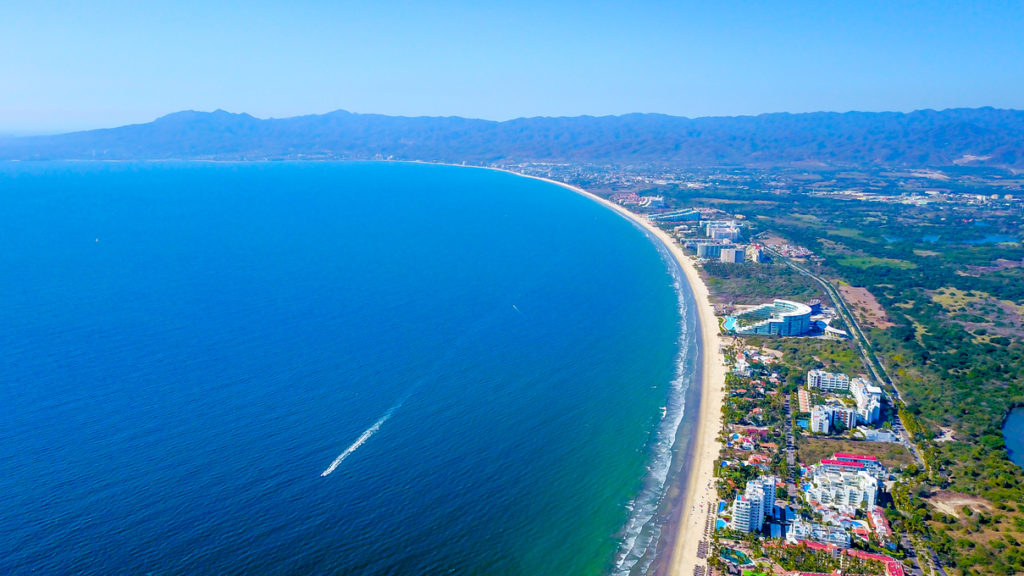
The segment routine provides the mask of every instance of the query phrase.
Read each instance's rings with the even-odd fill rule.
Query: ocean
[[[0,574],[638,574],[656,571],[673,499],[665,494],[684,470],[699,353],[693,297],[667,256],[636,226],[590,200],[552,184],[489,170],[396,163],[16,163],[0,164],[0,360]]]

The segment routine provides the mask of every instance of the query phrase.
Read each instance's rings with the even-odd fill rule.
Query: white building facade
[[[855,378],[850,383],[849,388],[857,403],[857,413],[860,420],[867,424],[872,424],[878,421],[880,413],[882,390],[868,381],[862,378]]]
[[[802,517],[798,517],[790,526],[787,532],[787,540],[794,544],[802,540],[808,540],[818,542],[825,544],[831,544],[843,549],[851,547],[851,539],[849,533],[845,530],[839,527],[821,524],[812,523],[805,521]]]
[[[831,430],[836,428],[851,429],[856,425],[858,416],[857,411],[852,408],[844,406],[832,404],[814,406],[811,412],[810,428],[812,432],[819,433],[828,434]]]
[[[773,476],[766,476],[748,481],[745,492],[735,498],[732,508],[732,519],[730,523],[731,528],[745,533],[758,532],[762,529],[766,516],[774,515],[777,479]]]
[[[825,406],[817,405],[812,408],[810,422],[810,430],[812,433],[825,434],[829,434],[831,430],[831,417],[830,413]]]
[[[807,373],[807,385],[808,389],[817,388],[827,392],[841,392],[850,390],[850,379],[846,374],[840,373],[831,373],[820,369],[812,370]]]
[[[857,472],[839,472],[827,470],[820,466],[814,470],[810,487],[806,490],[805,495],[808,502],[815,502],[823,506],[835,508],[849,508],[853,509],[865,507],[869,509],[875,506],[878,492],[878,480],[866,470],[861,470]]]

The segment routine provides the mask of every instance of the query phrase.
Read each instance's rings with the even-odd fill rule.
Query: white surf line
[[[326,477],[335,471],[345,459],[367,442],[372,436],[378,432],[381,427],[393,414],[401,405],[401,401],[385,412],[385,414],[359,436],[357,440],[341,453],[331,464],[326,470],[321,473],[321,477]]]

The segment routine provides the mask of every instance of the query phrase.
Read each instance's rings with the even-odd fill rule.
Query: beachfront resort
[[[849,346],[850,335],[836,307],[817,297],[802,301],[780,295],[765,302],[716,305],[721,333],[719,350],[728,369],[721,407],[722,419],[710,495],[700,497],[692,511],[703,515],[703,532],[696,545],[697,563],[692,566],[694,576],[717,574],[870,574],[897,576],[912,573],[914,546],[893,529],[893,499],[904,469],[916,464],[892,403],[871,374],[838,371],[827,364],[804,368],[809,356],[814,360],[813,342],[825,341]],[[661,202],[623,196],[619,202],[648,212],[647,224],[668,233],[698,269],[729,270],[738,265],[758,266],[775,257],[810,258],[812,254],[797,246],[767,248],[755,242],[744,244],[745,226],[741,218],[708,209],[665,210]],[[792,358],[776,342],[806,342],[796,347],[800,354]]]
[[[781,351],[750,345],[745,339],[735,338],[725,351],[732,368],[728,376],[721,452],[716,469],[718,502],[711,508],[709,566],[726,573],[802,574],[815,572],[790,569],[800,565],[815,565],[824,573],[901,575],[907,573],[902,562],[906,555],[892,529],[892,491],[907,460],[887,458],[892,451],[906,455],[906,447],[891,425],[891,411],[880,388],[865,377],[814,369],[801,374],[791,372]],[[883,447],[887,462],[874,453]]]

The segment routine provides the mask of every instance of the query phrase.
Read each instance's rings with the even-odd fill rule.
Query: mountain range
[[[752,116],[691,118],[654,114],[629,114],[620,116],[534,117],[499,122],[457,117],[408,117],[350,113],[346,111],[278,119],[260,119],[244,113],[184,111],[170,114],[148,123],[56,135],[0,138],[0,160],[144,160],[179,159],[263,160],[284,159],[384,159],[483,164],[536,162],[664,165],[669,166],[769,166],[792,165],[852,166],[859,165],[937,167],[964,164],[1024,169],[1024,111],[989,108],[910,111],[909,112],[779,113]]]

